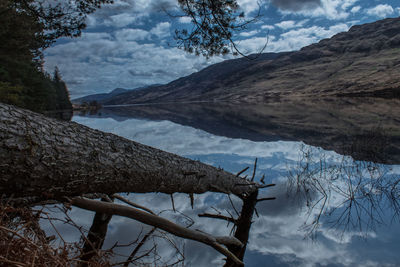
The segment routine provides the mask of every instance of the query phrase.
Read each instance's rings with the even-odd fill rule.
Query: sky
[[[178,48],[173,37],[175,29],[190,27],[190,19],[186,17],[173,18],[166,13],[165,8],[169,13],[178,14],[177,0],[115,0],[114,4],[105,6],[87,17],[87,27],[80,38],[62,38],[45,51],[45,69],[50,73],[58,66],[64,80],[67,84],[72,99],[90,94],[109,92],[116,88],[134,89],[154,84],[164,84],[202,69],[207,66],[233,57],[232,55],[207,58],[190,54]],[[241,52],[248,54],[260,52],[268,40],[267,46],[262,52],[271,52],[292,51],[330,37],[339,32],[347,31],[352,25],[362,24],[390,17],[400,17],[400,1],[394,0],[238,0],[239,5],[247,18],[252,18],[261,10],[261,16],[244,30],[235,34],[234,39]]]

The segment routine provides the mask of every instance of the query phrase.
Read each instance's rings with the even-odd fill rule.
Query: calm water
[[[142,106],[105,108],[96,114],[75,114],[73,118],[75,122],[206,163],[236,173],[248,166],[252,167],[245,174],[251,175],[254,159],[258,158],[257,179],[264,174],[267,183],[274,182],[277,186],[260,191],[260,197],[277,197],[272,201],[267,201],[257,204],[258,217],[254,216],[249,242],[244,261],[247,266],[400,266],[400,227],[393,200],[390,195],[398,196],[399,188],[395,182],[400,176],[398,145],[399,137],[396,104],[385,113],[375,101],[370,113],[365,111],[364,103],[354,104],[351,112],[345,115],[345,109],[336,107],[330,102],[319,104],[312,103],[306,104],[286,103],[286,109],[279,105],[200,105]],[[198,213],[218,211],[227,216],[236,214],[228,198],[222,194],[208,193],[195,197],[194,209],[191,208],[189,196],[181,194],[174,194],[175,206],[178,212],[173,212],[170,196],[159,194],[129,194],[130,199],[184,225],[194,223],[192,228],[218,235],[228,235],[233,227],[222,221],[197,217]],[[175,244],[185,256],[184,266],[223,266],[223,258],[219,253],[202,244],[170,236],[166,240],[163,233],[158,233],[145,245],[144,250],[153,248],[159,257],[143,258],[143,262],[157,263],[162,266],[162,261],[171,264],[180,258],[171,242]],[[104,247],[108,248],[117,243],[128,244],[151,229],[134,221],[119,217],[112,217]],[[89,229],[93,214],[74,208],[70,215]],[[122,255],[129,255],[132,248],[121,248],[117,251]],[[233,197],[233,204],[240,211],[242,201]],[[71,231],[68,238],[73,241],[79,234]],[[119,256],[115,261],[124,260],[125,256]]]

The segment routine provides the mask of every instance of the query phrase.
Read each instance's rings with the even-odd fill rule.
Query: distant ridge
[[[107,100],[114,96],[130,91],[132,89],[117,88],[108,93],[103,93],[90,95],[74,99],[72,101],[73,104],[80,104],[84,102],[86,102],[88,103],[93,101],[102,102]]]
[[[160,103],[195,101],[233,101],[256,102],[267,101],[274,98],[284,98],[341,97],[345,96],[356,97],[365,97],[400,98],[400,18],[390,18],[370,23],[351,27],[349,31],[337,34],[333,37],[305,47],[298,51],[291,52],[262,54],[255,60],[248,60],[243,58],[224,61],[210,66],[198,72],[176,80],[165,85],[156,85],[140,90],[134,90],[102,99],[101,103],[108,104]]]

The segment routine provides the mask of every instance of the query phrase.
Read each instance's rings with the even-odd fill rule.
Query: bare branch
[[[170,195],[172,206],[173,211],[176,212],[174,200],[173,195],[174,194],[170,194]]]
[[[251,180],[253,182],[255,177],[257,165],[257,158],[256,158],[254,163],[253,172]]]
[[[247,167],[245,168],[236,174],[237,178],[238,177],[243,173],[249,169],[249,167]]]
[[[275,184],[269,184],[265,185],[257,185],[257,189],[258,187],[259,189],[271,187],[277,185]]]
[[[257,199],[257,202],[259,202],[271,200],[275,200],[277,198],[275,197],[271,197],[269,198],[265,198]]]
[[[124,262],[124,267],[130,266],[129,265],[129,263],[131,263],[134,257],[139,250],[145,243],[148,238],[152,235],[157,228],[155,227],[153,227],[142,239],[132,252],[125,263]]]
[[[236,208],[229,194],[228,197],[228,198],[232,207],[234,210],[237,216],[240,216],[240,214]]]
[[[153,211],[143,206],[137,204],[133,202],[128,200],[117,194],[113,194],[112,196],[117,199],[121,200],[121,201],[134,207],[146,211],[151,214],[156,214]]]
[[[112,215],[117,215],[127,217],[158,228],[180,237],[197,241],[209,245],[233,261],[237,264],[242,266],[243,262],[241,261],[227,249],[221,245],[241,245],[241,242],[232,237],[215,237],[208,234],[186,228],[183,227],[161,217],[130,207],[113,203],[107,203],[80,197],[76,197],[71,200],[71,204],[80,208]]]
[[[236,221],[233,217],[229,217],[222,215],[218,214],[214,214],[205,213],[201,214],[198,214],[199,217],[205,217],[218,219],[225,220],[232,223],[236,223]]]

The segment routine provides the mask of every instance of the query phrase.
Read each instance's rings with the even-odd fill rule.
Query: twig
[[[193,193],[189,193],[189,195],[191,203],[191,207],[193,210],[194,206],[194,194]]]
[[[257,165],[257,159],[256,157],[254,164],[253,172],[251,180],[253,182],[255,177]]]
[[[17,232],[5,227],[1,226],[0,225],[0,229],[6,231],[10,232],[15,235],[28,242],[32,245],[38,248],[39,248],[39,246],[30,240],[24,237],[18,233]]]
[[[125,267],[129,266],[129,264],[132,260],[133,258],[139,250],[145,243],[146,241],[153,233],[157,228],[155,227],[153,227],[142,239],[132,252],[128,258],[124,265]]]
[[[241,174],[249,169],[249,167],[247,167],[245,168],[236,174],[236,175],[238,178]]]
[[[265,180],[265,176],[264,173],[260,180],[261,183],[264,184],[265,184],[264,178]]]
[[[202,214],[198,214],[199,217],[205,217],[218,219],[225,220],[229,222],[236,223],[237,219],[236,221],[234,218],[218,214],[214,214],[204,213]]]
[[[234,204],[229,194],[228,197],[228,198],[232,207],[234,210],[237,216],[240,216],[240,214],[234,205]]]
[[[156,214],[153,211],[143,206],[137,204],[133,202],[128,200],[117,194],[113,194],[112,197],[116,198],[127,204],[128,204],[136,208],[142,209],[142,210],[146,211],[151,214]]]
[[[267,185],[256,185],[258,186],[256,187],[260,189],[274,186],[277,184],[269,184]]]
[[[14,265],[15,266],[27,266],[27,264],[19,262],[9,260],[6,258],[0,255],[0,262],[2,262]]]
[[[263,198],[257,199],[257,203],[258,202],[270,200],[274,200],[277,198],[275,197],[271,197],[269,198]]]
[[[173,194],[170,194],[172,206],[174,212],[176,212],[174,201]]]

